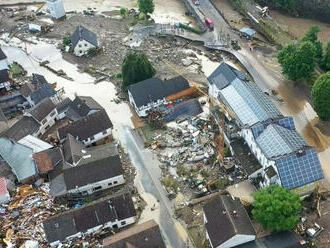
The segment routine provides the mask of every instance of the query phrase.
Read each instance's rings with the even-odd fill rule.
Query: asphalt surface
[[[126,149],[130,157],[132,162],[136,168],[141,176],[141,182],[143,187],[146,192],[151,194],[159,201],[160,209],[159,224],[164,234],[166,243],[173,248],[180,248],[189,247],[180,235],[180,234],[175,227],[175,223],[177,222],[173,217],[173,206],[170,200],[167,198],[166,193],[160,181],[161,173],[159,166],[159,162],[156,158],[151,151],[145,149],[142,141],[139,135],[135,132],[129,127],[123,125],[121,132],[122,137],[121,141]]]

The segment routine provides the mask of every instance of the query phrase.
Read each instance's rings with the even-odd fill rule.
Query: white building
[[[88,205],[65,212],[51,217],[42,223],[46,236],[47,240],[52,247],[56,247],[63,241],[70,240],[74,238],[81,237],[85,234],[91,234],[99,230],[112,228],[116,230],[125,227],[134,223],[136,219],[136,211],[130,194],[127,193],[109,197],[92,203]]]
[[[8,70],[9,68],[9,63],[7,57],[4,52],[3,52],[1,48],[0,49],[0,71],[3,70]]]
[[[147,117],[149,109],[155,108],[168,103],[166,100],[167,97],[186,90],[190,88],[189,84],[187,80],[180,76],[171,79],[163,81],[157,78],[151,78],[129,86],[128,89],[129,102],[134,108],[139,117]]]
[[[32,117],[40,126],[37,135],[41,135],[45,133],[47,129],[48,129],[55,124],[56,119],[58,115],[56,108],[56,107],[50,98],[46,98],[39,103],[28,112],[24,114],[25,116]]]
[[[63,170],[63,172],[52,180],[50,186],[50,194],[54,197],[70,194],[88,195],[96,192],[120,185],[126,183],[123,175],[123,171],[119,155],[114,156],[110,156],[97,160],[92,161],[78,166],[76,166]],[[86,154],[86,160],[92,155]],[[65,150],[64,152],[64,157],[66,157]]]
[[[273,184],[278,184],[289,189],[293,189],[302,194],[307,193],[313,189],[314,183],[323,178],[323,173],[315,149],[309,146],[296,130],[292,117],[285,118],[266,95],[255,83],[250,82],[246,75],[226,63],[222,63],[208,78],[209,84],[209,95],[217,102],[225,106],[226,113],[225,114],[228,120],[233,118],[239,131],[238,133],[244,140],[262,167],[250,175],[250,179],[255,178],[261,187]]]
[[[65,18],[66,14],[64,7],[63,2],[62,0],[46,0],[47,2],[47,7],[50,12],[51,16],[55,19],[60,19]]]
[[[77,26],[75,31],[71,37],[71,44],[70,51],[74,53],[75,55],[80,57],[88,54],[89,49],[95,49],[99,47],[99,46],[96,34],[87,29],[82,26]]]
[[[250,219],[244,207],[238,198],[233,198],[230,196],[219,196],[208,202],[203,206],[204,214],[204,224],[206,228],[206,236],[212,248],[228,248],[235,247],[242,244],[255,240],[255,231],[253,227]]]

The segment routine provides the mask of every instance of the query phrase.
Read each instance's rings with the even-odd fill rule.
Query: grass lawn
[[[22,70],[20,66],[16,64],[11,64],[13,65],[10,65],[11,70],[14,76],[19,75],[23,74],[22,73]]]

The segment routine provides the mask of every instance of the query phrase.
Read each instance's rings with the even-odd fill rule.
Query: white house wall
[[[255,240],[255,235],[245,235],[237,234],[222,244],[216,247],[217,248],[229,248],[237,246],[241,244],[242,244]]]
[[[65,16],[66,15],[64,7],[62,0],[58,0],[56,1],[47,1],[47,6],[49,11],[53,18],[58,19],[59,19]]]
[[[37,134],[37,135],[44,134],[48,128],[49,128],[55,124],[55,120],[57,119],[58,115],[58,113],[56,109],[55,109],[45,117],[40,123],[41,127],[40,125],[39,130]],[[45,120],[47,121],[45,123],[41,123]],[[53,113],[53,116],[50,115]]]
[[[87,41],[83,40],[80,40],[76,45],[74,49],[74,53],[75,55],[80,57],[87,54],[88,50],[92,48],[96,48],[97,47]]]
[[[100,229],[113,228],[116,224],[118,228],[122,228],[129,225],[133,224],[135,222],[136,218],[137,217],[134,216],[124,219],[112,221],[108,222],[103,225],[99,225],[95,227],[89,229],[85,232],[80,232],[73,235],[67,237],[65,240],[72,240],[72,239],[81,237],[85,234],[91,234]],[[61,243],[59,240],[51,243],[50,242],[51,247],[59,247],[57,246]],[[125,222],[125,224],[120,224],[123,222]]]
[[[93,136],[86,139],[82,141],[84,145],[89,145],[94,143],[106,137],[111,135],[112,133],[112,129],[110,128],[106,130],[98,133]]]
[[[101,181],[91,184],[86,185],[78,188],[73,189],[68,191],[69,194],[75,193],[79,193],[88,192],[85,194],[91,194],[95,192],[107,189],[115,186],[120,185],[125,183],[125,180],[122,174],[118,176],[114,177]],[[96,187],[101,187],[101,188],[97,190],[93,190],[94,188],[98,188]]]

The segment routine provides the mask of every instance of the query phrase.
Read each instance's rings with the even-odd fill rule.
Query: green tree
[[[323,50],[322,44],[318,39],[318,33],[320,32],[320,28],[317,26],[311,26],[311,27],[307,33],[304,36],[301,40],[302,42],[309,41],[315,46],[316,50],[316,55],[315,55],[318,60],[319,60],[322,58]]]
[[[298,45],[291,44],[286,47],[282,49],[278,55],[278,60],[282,67],[282,73],[288,77],[288,79],[296,81],[297,80],[305,78],[309,78],[311,74],[314,70],[316,65],[315,60],[315,56],[316,50],[314,46],[311,42],[303,42]]]
[[[151,13],[150,14],[154,12],[154,6],[155,8],[153,1],[154,0],[138,0],[138,7],[139,11],[145,14]]]
[[[129,85],[139,82],[152,77],[154,76],[156,72],[154,68],[148,59],[146,55],[135,52],[129,52],[124,59],[122,66],[122,75],[123,79],[122,86],[125,91]]]
[[[327,72],[319,77],[313,86],[312,91],[312,96],[313,106],[319,117],[323,120],[330,120],[330,72]]]
[[[252,214],[254,218],[261,223],[264,227],[268,229],[272,229],[277,231],[286,230],[292,230],[295,226],[299,219],[299,214],[301,210],[301,205],[299,196],[293,193],[287,189],[276,185],[272,185],[268,187],[261,189],[253,195],[255,200],[253,204],[254,209],[252,210]]]
[[[322,62],[322,68],[327,71],[330,71],[330,39],[327,43],[323,57]]]

